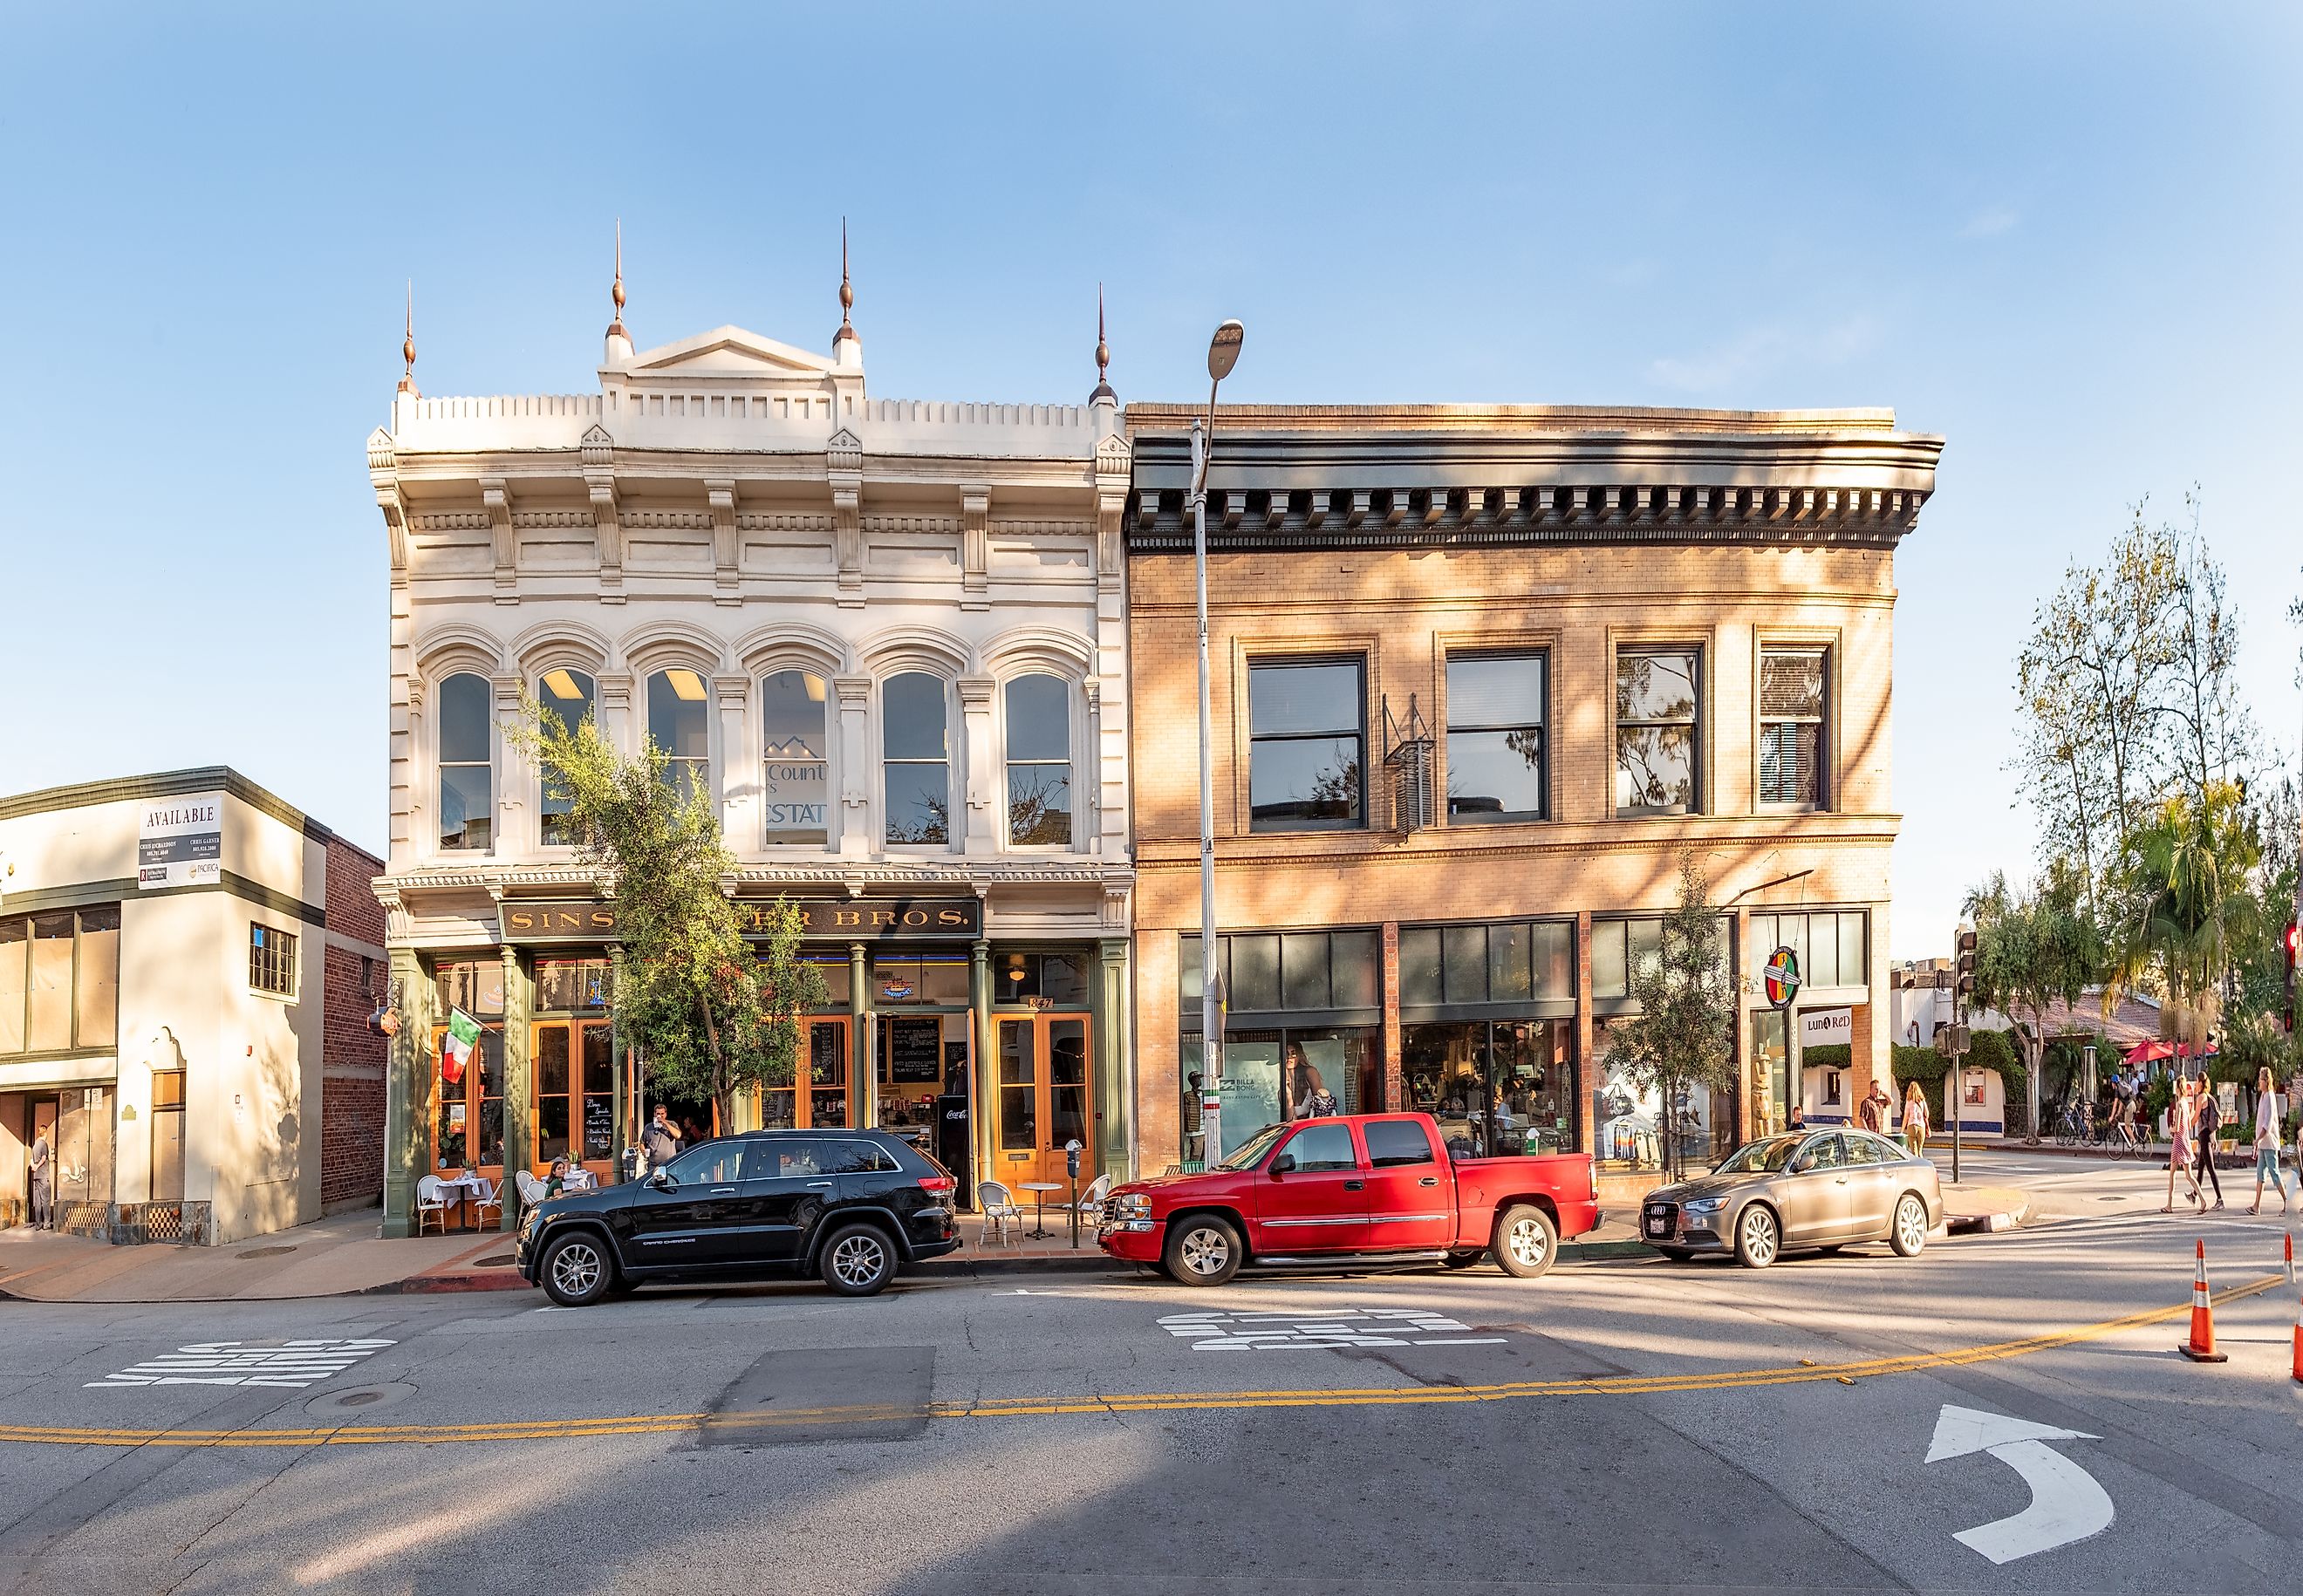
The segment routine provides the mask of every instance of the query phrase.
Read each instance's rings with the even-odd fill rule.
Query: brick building
[[[1321,1089],[1349,1108],[1429,1108],[1463,1141],[1592,1150],[1622,1187],[1649,1182],[1668,1136],[1706,1151],[1784,1121],[1796,1103],[1815,1121],[1845,1116],[1888,1058],[1887,871],[1894,833],[1888,744],[1894,551],[1931,490],[1940,440],[1899,433],[1886,411],[1762,413],[1502,407],[1225,407],[1215,419],[1209,568],[1219,922],[1229,1010],[1222,1099],[1226,1144]],[[1187,407],[1131,405],[1126,419],[1135,457],[1128,519],[1140,1159],[1147,1172],[1204,1155],[1190,1082],[1200,1067],[1195,650]],[[1738,1091],[1665,1107],[1607,1068],[1609,1024],[1630,1011],[1630,972],[1652,948],[1691,850],[1708,870],[1742,977]],[[1796,1056],[1802,1016],[1852,1037],[1852,1069],[1803,1081]],[[1807,982],[1788,1014],[1757,995],[1759,965],[1779,945],[1794,948]]]
[[[33,1196],[28,1153],[43,1138],[54,1157],[56,1223],[90,1236],[226,1243],[377,1202],[382,1180],[382,1042],[366,1026],[384,979],[383,914],[370,887],[383,863],[233,770],[218,766],[0,797],[0,1222],[22,1222]]]

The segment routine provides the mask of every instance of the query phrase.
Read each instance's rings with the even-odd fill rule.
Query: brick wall
[[[367,1018],[385,986],[384,917],[369,884],[384,869],[380,861],[339,838],[326,843],[326,864],[322,1126],[322,1198],[324,1208],[356,1207],[380,1200],[384,1126],[386,1042],[368,1029]]]

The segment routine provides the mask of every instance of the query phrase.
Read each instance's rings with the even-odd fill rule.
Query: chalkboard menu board
[[[586,1098],[584,1110],[585,1142],[583,1156],[587,1159],[604,1159],[612,1156],[612,1100],[607,1097],[595,1096]]]
[[[891,1018],[881,1021],[887,1030],[886,1043],[892,1082],[898,1084],[932,1084],[941,1081],[940,1020],[931,1018]]]

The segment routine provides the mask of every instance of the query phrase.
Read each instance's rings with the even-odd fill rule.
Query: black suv
[[[650,1282],[736,1281],[815,1273],[836,1293],[861,1297],[882,1290],[903,1264],[957,1250],[954,1177],[933,1160],[890,1133],[873,1130],[768,1130],[700,1142],[638,1181],[563,1195],[535,1206],[523,1216],[515,1258],[523,1276],[563,1306],[586,1306],[616,1290]]]

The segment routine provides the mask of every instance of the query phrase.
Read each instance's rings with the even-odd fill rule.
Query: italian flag
[[[461,1080],[481,1033],[480,1024],[459,1009],[451,1009],[446,1033],[442,1042],[441,1077],[445,1083],[454,1085]]]

